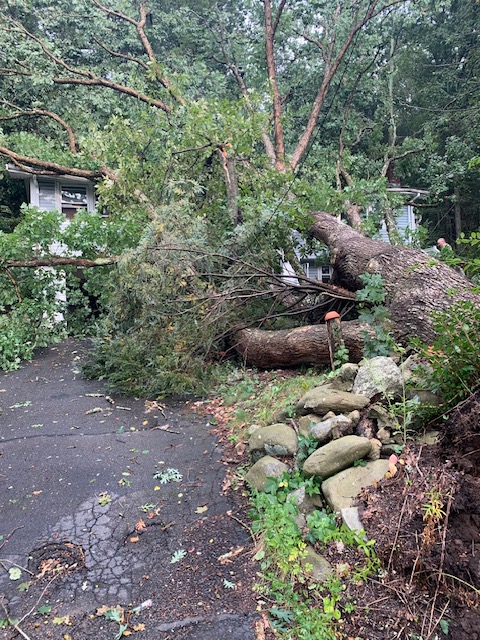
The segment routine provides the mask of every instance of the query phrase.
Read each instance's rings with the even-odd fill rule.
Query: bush
[[[443,411],[452,407],[470,394],[479,385],[480,375],[480,355],[478,347],[480,343],[480,308],[470,301],[456,303],[447,311],[435,313],[433,327],[437,336],[431,345],[425,345],[416,340],[412,340],[412,344],[422,357],[425,363],[423,370],[429,388],[440,395],[444,401]]]

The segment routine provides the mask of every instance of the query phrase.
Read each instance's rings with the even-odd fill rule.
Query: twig
[[[25,640],[31,640],[29,636],[19,628],[18,623],[19,622],[15,623],[11,621],[10,615],[7,609],[4,604],[4,603],[3,595],[0,603],[5,613],[7,619],[9,623]]]
[[[35,575],[30,571],[26,568],[8,559],[4,558],[0,558],[0,563],[6,571],[7,571],[6,567],[2,563],[7,562],[13,566],[14,566],[30,574],[31,575]]]
[[[442,541],[442,546],[440,562],[440,566],[438,578],[434,596],[433,599],[431,609],[427,635],[425,640],[428,640],[432,635],[438,623],[433,624],[434,620],[435,605],[439,591],[445,557],[446,538],[450,511],[452,502],[452,492],[449,495],[443,530]],[[423,634],[423,623],[422,625],[422,636]]]
[[[227,511],[227,516],[239,523],[240,525],[248,531],[253,541],[256,543],[257,541],[256,537],[251,528],[231,513],[231,511]]]
[[[16,527],[11,533],[7,535],[0,545],[0,548],[1,550],[17,530],[24,528],[25,525],[21,525],[21,526]]]
[[[408,493],[405,497],[400,514],[397,528],[395,536],[390,554],[387,568],[387,572],[390,572],[390,568],[392,560],[399,534],[402,520],[403,516],[405,510],[408,497]]]
[[[61,575],[59,572],[57,575],[53,576],[42,591],[36,602],[30,610],[21,618],[20,619],[17,624],[20,624],[36,610],[43,597],[48,589],[55,579],[57,579],[59,575]]]
[[[166,428],[165,428],[161,426],[151,427],[150,431],[157,430],[177,434],[181,434],[179,433],[181,432]]]

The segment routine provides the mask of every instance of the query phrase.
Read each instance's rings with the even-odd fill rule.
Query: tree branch
[[[278,171],[285,171],[285,148],[282,118],[282,106],[277,77],[277,73],[274,52],[275,29],[278,24],[277,20],[275,26],[272,22],[272,13],[271,0],[264,0],[265,26],[265,45],[268,77],[273,97],[274,128],[275,150],[276,161],[275,165]],[[283,2],[279,8],[279,13],[277,16],[278,20],[285,3]]]
[[[273,25],[272,30],[273,28],[273,35],[275,35],[286,3],[286,0],[281,0],[277,12]]]
[[[8,268],[25,268],[48,267],[75,266],[81,268],[88,268],[106,266],[114,264],[119,261],[119,257],[89,259],[77,257],[53,257],[44,257],[27,260],[6,260],[0,263],[0,267],[4,269],[8,272]]]
[[[142,102],[160,109],[166,113],[171,113],[172,109],[162,101],[153,98],[133,88],[110,81],[101,77],[94,76],[91,73],[91,77],[87,78],[63,77],[64,78],[56,77],[52,80],[56,84],[63,85],[72,84],[90,86],[102,86],[135,98]]]
[[[60,85],[73,84],[89,86],[102,86],[133,97],[145,103],[159,108],[166,113],[171,113],[172,109],[162,101],[153,98],[140,91],[128,86],[111,81],[96,75],[90,71],[85,71],[76,67],[72,67],[53,53],[42,40],[29,31],[23,25],[13,20],[11,22],[15,25],[16,30],[36,43],[42,50],[46,57],[60,67],[71,73],[73,77],[54,77],[53,82]]]
[[[95,37],[92,38],[97,44],[99,46],[104,50],[110,55],[117,58],[126,60],[127,61],[132,62],[142,67],[146,71],[150,70],[148,66],[143,60],[128,55],[117,52],[111,49],[101,41]]]
[[[0,100],[1,103],[11,108],[16,109],[18,113],[5,116],[0,116],[0,121],[6,121],[26,116],[27,117],[47,117],[52,119],[58,123],[67,133],[69,141],[69,147],[72,154],[78,153],[78,148],[72,127],[59,116],[55,113],[50,111],[40,109],[24,110],[17,106],[5,100]]]
[[[24,71],[17,69],[12,68],[0,67],[0,75],[13,76],[22,75],[28,77],[29,77],[33,74],[29,71]]]
[[[89,179],[93,181],[106,175],[106,168],[104,167],[96,171],[92,170],[75,168],[70,167],[56,163],[26,156],[19,154],[8,148],[0,146],[0,156],[4,157],[13,162],[16,166],[20,166],[29,173],[36,174],[45,174],[45,172],[55,175],[67,175]]]
[[[240,70],[235,54],[232,55],[232,59],[228,56],[222,31],[222,33],[219,39],[212,29],[210,29],[222,52],[223,56],[223,60],[218,60],[214,57],[215,60],[229,69],[236,81],[246,105],[250,113],[254,111],[243,75]],[[267,156],[271,161],[273,166],[275,165],[276,159],[275,149],[269,136],[264,130],[261,135],[262,140]]]
[[[383,11],[397,4],[403,2],[403,0],[393,0],[388,4],[379,8],[378,5],[379,0],[372,0],[364,17],[353,25],[344,42],[334,60],[333,59],[333,45],[335,41],[335,33],[331,39],[331,43],[326,63],[325,75],[314,100],[306,126],[292,155],[290,161],[290,169],[295,170],[305,153],[317,125],[319,115],[323,106],[332,81],[336,74],[341,63],[359,31],[371,20]]]
[[[425,150],[424,146],[414,149],[410,149],[404,152],[390,156],[385,159],[384,164],[381,171],[381,176],[386,178],[388,171],[389,167],[392,162]]]
[[[97,0],[92,0],[95,6],[107,14],[115,16],[135,26],[139,38],[150,61],[157,80],[179,104],[185,105],[185,99],[177,93],[167,78],[160,73],[160,67],[157,60],[150,42],[145,32],[145,28],[147,17],[146,2],[141,2],[139,7],[141,20],[137,21],[122,12],[110,9],[102,4]],[[141,65],[147,68],[148,70],[148,65]]]

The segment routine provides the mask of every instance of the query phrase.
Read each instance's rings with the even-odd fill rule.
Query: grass
[[[317,370],[306,370],[302,372],[279,371],[259,372],[253,369],[235,369],[231,373],[225,383],[218,387],[217,394],[222,397],[224,406],[234,407],[234,413],[229,425],[238,433],[251,424],[265,426],[294,416],[297,400],[305,393],[322,382],[326,376]]]

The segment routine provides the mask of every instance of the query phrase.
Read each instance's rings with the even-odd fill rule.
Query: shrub
[[[480,356],[478,348],[480,341],[480,308],[470,301],[456,302],[448,311],[435,313],[433,317],[433,327],[437,336],[431,345],[424,345],[414,338],[411,343],[421,356],[425,363],[423,371],[430,389],[440,395],[444,401],[443,409],[452,407],[466,397],[478,386],[480,378]]]

